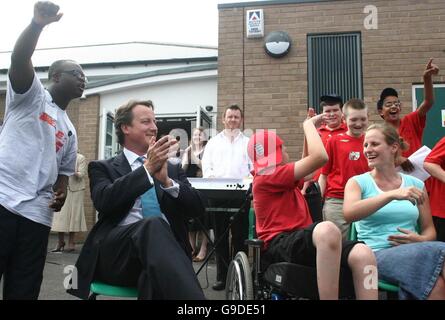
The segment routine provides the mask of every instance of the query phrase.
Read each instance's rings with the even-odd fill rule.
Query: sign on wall
[[[246,22],[247,38],[255,38],[264,37],[264,16],[263,9],[255,9],[253,10],[247,10],[246,15]]]

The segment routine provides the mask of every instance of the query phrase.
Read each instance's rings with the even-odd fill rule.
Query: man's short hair
[[[344,104],[343,109],[343,114],[347,117],[349,113],[349,109],[359,110],[363,110],[368,108],[367,107],[363,100],[359,99],[350,99]]]
[[[64,66],[67,62],[76,64],[78,63],[73,60],[69,60],[66,59],[62,60],[58,60],[52,63],[48,71],[48,80],[51,80],[55,74],[57,74],[63,71],[64,71]]]
[[[241,116],[242,119],[243,117],[243,112],[240,107],[236,104],[233,104],[229,106],[225,109],[223,116],[224,119],[226,115],[226,114],[229,109],[234,111],[238,110],[240,112]]]
[[[386,88],[384,89],[383,89],[380,95],[380,98],[377,103],[377,109],[379,110],[383,108],[383,103],[385,99],[389,96],[394,96],[398,98],[398,92],[393,88]]]
[[[328,105],[330,106],[338,104],[340,105],[340,109],[343,105],[343,101],[342,97],[336,94],[332,93],[333,94],[327,94],[320,97],[320,107],[323,108],[323,107]]]
[[[118,140],[119,145],[123,145],[125,141],[125,135],[122,130],[122,125],[131,125],[133,118],[132,109],[138,105],[146,106],[154,111],[154,106],[151,100],[130,100],[125,104],[119,107],[116,112],[115,117],[115,130]]]

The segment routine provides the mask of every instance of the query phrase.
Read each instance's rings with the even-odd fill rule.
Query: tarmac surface
[[[65,278],[70,274],[70,266],[74,266],[80,251],[82,245],[76,245],[76,250],[72,253],[53,253],[49,252],[47,255],[44,272],[43,281],[39,297],[39,300],[80,300],[72,295],[67,294],[64,285]],[[205,295],[208,300],[225,300],[225,291],[215,291],[211,288],[216,279],[216,266],[214,256],[209,261],[209,262],[199,273],[198,278]],[[57,234],[50,234],[48,246],[48,250],[55,248],[57,243]],[[99,296],[96,300],[106,300],[115,299],[117,298],[103,297]],[[198,271],[199,268],[203,262],[198,263],[194,262],[195,271]],[[1,286],[0,295],[0,299],[2,299],[2,284]]]

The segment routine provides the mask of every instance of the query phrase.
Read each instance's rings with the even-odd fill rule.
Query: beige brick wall
[[[97,159],[98,148],[100,101],[100,95],[95,95],[83,100],[77,99],[71,102],[67,110],[70,118],[76,129],[78,136],[79,150],[86,158],[88,162]],[[91,201],[89,183],[88,177],[86,181],[85,200],[85,216],[88,230],[91,230],[92,226],[94,225],[96,212]],[[86,234],[82,234],[78,236],[77,240],[81,241],[85,238]]]
[[[237,103],[245,109],[245,129],[269,128],[276,129],[285,141],[292,159],[300,158],[302,148],[302,131],[301,124],[305,117],[308,100],[307,67],[307,35],[316,33],[361,32],[362,38],[362,55],[364,100],[368,104],[372,121],[381,121],[376,112],[376,102],[381,90],[389,85],[396,88],[404,105],[404,114],[412,110],[412,84],[421,82],[424,67],[430,57],[434,57],[437,64],[445,70],[445,0],[416,1],[412,0],[370,1],[352,0],[276,5],[259,5],[249,8],[220,8],[219,13],[218,106],[219,115],[228,104]],[[273,59],[266,55],[263,47],[264,39],[246,39],[244,27],[245,10],[264,8],[266,36],[270,31],[286,31],[292,39],[292,50],[285,58]],[[368,14],[363,13],[364,7],[369,4],[375,5],[378,9],[378,30],[365,30],[364,19]],[[435,78],[435,83],[445,81],[444,75]]]

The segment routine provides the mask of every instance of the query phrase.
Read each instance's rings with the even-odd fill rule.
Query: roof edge
[[[217,70],[219,64],[215,63],[211,63],[211,64],[192,66],[174,68],[151,71],[136,74],[119,76],[104,80],[95,82],[88,85],[86,89],[92,89],[104,86],[118,83],[128,81],[157,76],[174,74],[177,73],[185,73],[203,71],[213,70]]]
[[[249,7],[256,6],[267,6],[274,5],[291,4],[306,3],[327,2],[333,2],[333,0],[275,0],[277,1],[272,0],[269,0],[265,1],[261,1],[239,2],[219,4],[218,5],[218,9],[239,8]]]
[[[138,65],[142,64],[145,65],[168,64],[180,63],[195,62],[207,62],[218,61],[218,56],[210,56],[208,57],[184,58],[171,59],[151,60],[142,60],[132,61],[108,62],[94,63],[90,63],[80,64],[84,68],[110,67],[129,66]],[[49,66],[37,66],[33,68],[37,71],[43,72],[48,70]],[[9,68],[0,69],[0,74],[6,74]]]
[[[42,48],[38,48],[34,51],[40,51],[55,50],[62,49],[85,48],[94,47],[111,46],[117,45],[138,44],[158,45],[167,46],[171,46],[182,47],[202,49],[218,49],[218,46],[209,46],[192,44],[176,43],[161,42],[141,41],[131,41],[127,42],[110,43],[94,44],[79,45],[71,46],[52,47]],[[12,49],[7,51],[0,51],[0,54],[5,53],[12,53]]]

